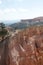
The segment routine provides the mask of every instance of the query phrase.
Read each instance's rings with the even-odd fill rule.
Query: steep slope
[[[31,27],[19,32],[15,35],[8,37],[4,40],[2,41],[4,42],[0,42],[1,43],[0,48],[0,65],[43,65],[43,26],[35,26]],[[13,32],[13,34],[14,34],[14,33]]]
[[[10,65],[43,65],[43,25],[42,27],[38,26],[40,27],[31,27],[28,29],[24,30],[21,32],[20,32],[16,35],[12,37],[9,45],[10,51],[9,55],[10,53]]]
[[[9,37],[7,37],[2,41],[0,41],[0,65],[9,65],[9,60],[8,62],[9,58]]]

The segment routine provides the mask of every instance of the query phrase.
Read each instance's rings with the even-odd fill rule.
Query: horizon
[[[39,17],[30,18],[24,19],[12,20],[0,20],[0,23],[11,24],[20,22],[22,20],[26,20],[38,18],[42,18],[43,16],[39,16]]]
[[[0,0],[0,20],[2,21],[11,20],[15,20],[28,19],[32,19],[36,17],[43,16],[43,0],[34,0],[36,1],[32,0]]]

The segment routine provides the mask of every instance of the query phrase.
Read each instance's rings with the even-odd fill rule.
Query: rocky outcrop
[[[8,62],[9,56],[9,45],[8,47],[9,43],[9,37],[6,37],[4,40],[0,41],[0,65],[9,65],[9,60]]]
[[[12,40],[9,45],[10,53],[9,52],[10,60],[10,64],[8,65],[43,65],[43,27],[32,27],[30,28],[18,33],[17,35],[12,38]]]
[[[38,26],[40,27],[32,27],[22,31],[12,37],[11,36],[9,40],[7,37],[6,42],[4,40],[4,44],[2,48],[0,48],[0,65],[43,65],[43,25],[42,27]],[[5,43],[6,43],[6,44],[5,45]],[[1,52],[1,50],[2,50],[2,51]],[[2,56],[1,57],[1,55],[2,55]],[[1,60],[1,58],[2,58],[2,59]]]

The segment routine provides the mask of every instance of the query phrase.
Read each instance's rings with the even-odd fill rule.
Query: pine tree
[[[6,28],[4,23],[0,23],[0,36],[2,37],[2,41],[7,34],[7,30],[4,28]]]

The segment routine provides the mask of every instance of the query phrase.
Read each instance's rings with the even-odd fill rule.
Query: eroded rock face
[[[35,28],[26,29],[26,30],[19,33],[11,39],[13,40],[11,41],[9,47],[10,45],[9,49],[10,47],[10,54],[9,52],[10,60],[10,64],[8,65],[43,65],[43,28],[40,27],[38,28],[35,27]]]
[[[5,57],[6,61],[5,60],[6,64],[4,65],[43,65],[43,27],[34,27],[32,28],[31,28],[24,30],[21,32],[20,32],[16,35],[11,38],[10,37],[10,41],[7,48],[9,49],[6,51],[10,51],[4,55],[6,55],[6,59]],[[8,40],[7,39],[7,41],[8,41]],[[0,58],[1,58],[1,57],[0,56]],[[3,65],[3,64],[2,63],[2,65]]]
[[[9,63],[8,59],[9,61],[9,45],[8,47],[9,43],[8,45],[9,41],[9,38],[6,38],[6,39],[0,42],[0,65],[8,65]]]

